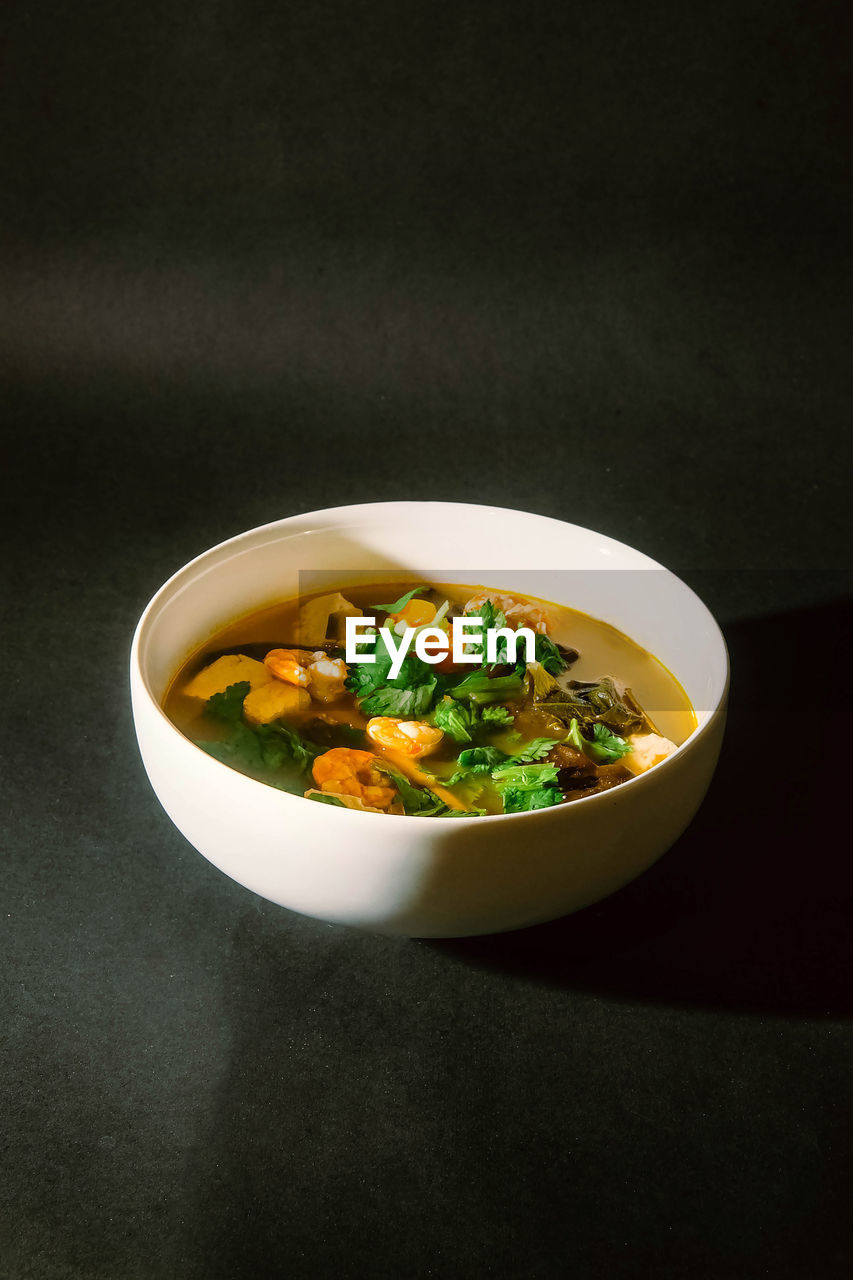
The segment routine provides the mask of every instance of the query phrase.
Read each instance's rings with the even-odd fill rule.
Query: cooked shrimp
[[[346,690],[344,683],[348,673],[346,662],[342,659],[331,659],[324,652],[320,651],[313,655],[313,660],[308,667],[309,689],[311,696],[323,702],[330,702],[342,697]]]
[[[344,684],[348,669],[343,659],[330,659],[324,650],[311,651],[288,649],[275,649],[268,652],[264,659],[264,664],[269,672],[278,679],[286,683],[309,689],[312,696],[323,702],[331,702],[342,696],[346,690]]]
[[[407,721],[391,717],[375,717],[370,719],[366,727],[367,736],[380,748],[395,751],[414,759],[430,754],[437,748],[444,736],[442,730],[420,721]]]
[[[385,811],[389,811],[397,799],[397,790],[376,767],[377,758],[373,753],[349,748],[334,748],[315,758],[312,771],[314,779],[320,789],[331,794],[355,796],[368,806]]]
[[[550,621],[548,614],[542,607],[522,600],[509,594],[492,592],[484,590],[473,595],[463,607],[463,613],[474,613],[488,601],[503,612],[507,620],[508,625],[516,629],[522,626],[528,626],[540,633],[547,633]]]
[[[274,677],[285,682],[305,688],[309,686],[309,675],[305,665],[308,655],[303,651],[288,649],[273,649],[268,652],[264,659],[264,664]]]

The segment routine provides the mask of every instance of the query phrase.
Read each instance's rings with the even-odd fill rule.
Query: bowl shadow
[[[723,628],[731,656],[732,682],[728,725],[718,768],[704,803],[687,831],[661,860],[637,880],[604,901],[550,923],[498,935],[421,941],[461,961],[509,971],[539,981],[646,1000],[836,1017],[853,1014],[853,858],[841,739],[853,601],[848,599],[813,608],[733,623]]]

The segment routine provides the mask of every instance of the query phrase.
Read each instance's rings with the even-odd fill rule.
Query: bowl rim
[[[661,571],[677,582],[706,615],[712,634],[719,645],[723,663],[722,687],[703,724],[697,726],[671,755],[657,765],[613,788],[539,810],[478,815],[476,823],[531,819],[573,811],[577,806],[615,800],[627,789],[646,784],[690,750],[714,728],[726,704],[730,687],[730,657],[725,638],[717,620],[696,592],[674,572],[639,550],[608,535],[571,522],[514,507],[433,499],[397,500],[393,499],[299,512],[254,527],[231,536],[199,553],[176,570],[155,592],[146,605],[136,624],[130,648],[130,681],[132,690],[140,689],[172,736],[212,765],[280,797],[280,802],[286,810],[291,801],[306,803],[304,796],[281,790],[241,772],[210,755],[183,733],[168,716],[151,690],[143,670],[142,653],[147,631],[160,607],[165,604],[171,588],[203,562],[213,557],[228,558],[226,551],[240,552],[240,545],[268,531],[277,530],[301,521],[335,518],[337,524],[345,516],[377,509],[401,508],[450,507],[493,512],[506,512],[580,531],[640,557],[642,569]],[[420,815],[376,813],[314,802],[314,809],[364,823],[364,819],[409,821]]]

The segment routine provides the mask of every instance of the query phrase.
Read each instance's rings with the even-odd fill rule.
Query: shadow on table
[[[717,773],[699,814],[671,851],[637,881],[603,902],[552,923],[494,936],[424,942],[463,961],[520,973],[539,980],[635,998],[781,1012],[839,1015],[853,1013],[853,846],[850,804],[853,788],[843,703],[848,703],[852,604],[849,600],[793,613],[735,623],[724,629],[731,656],[732,686],[728,729]]]

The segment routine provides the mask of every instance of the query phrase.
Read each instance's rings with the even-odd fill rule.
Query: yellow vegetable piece
[[[309,601],[299,609],[297,625],[297,639],[300,644],[311,646],[323,644],[328,639],[341,640],[345,638],[345,617],[363,617],[363,611],[344,598],[340,593],[332,593]]]
[[[273,679],[268,683],[252,690],[247,696],[243,704],[243,710],[246,720],[252,724],[265,724],[281,717],[297,716],[307,711],[311,702],[310,694],[304,689]]]
[[[417,627],[428,624],[435,618],[436,610],[435,606],[428,601],[412,598],[399,613],[390,615],[395,622],[404,621],[409,627]]]
[[[253,690],[271,682],[273,677],[264,664],[244,655],[224,655],[195,675],[182,691],[187,695],[205,700],[217,693],[223,692],[231,685],[245,681],[249,682]]]

